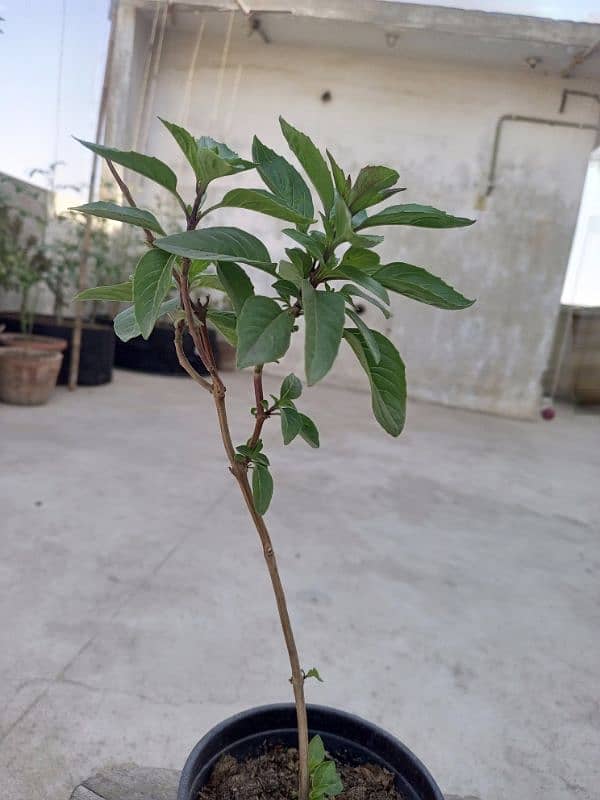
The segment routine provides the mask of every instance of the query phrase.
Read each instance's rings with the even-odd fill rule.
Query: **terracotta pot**
[[[46,403],[55,387],[63,356],[61,352],[46,350],[37,350],[26,348],[9,347],[0,349],[0,400],[7,403],[21,405],[40,405]]]
[[[96,386],[112,381],[113,366],[115,354],[115,337],[112,327],[112,318],[108,324],[96,324],[82,321],[81,344],[77,384],[83,386]],[[74,327],[74,319],[65,317],[59,324],[52,315],[35,314],[32,334],[66,340],[68,342],[58,380],[58,385],[65,385],[69,383],[70,359]],[[9,333],[20,333],[20,316],[13,312],[0,313],[0,325],[5,323]]]
[[[67,348],[67,340],[55,337],[16,333],[2,333],[0,336],[0,345],[22,349],[62,353]]]

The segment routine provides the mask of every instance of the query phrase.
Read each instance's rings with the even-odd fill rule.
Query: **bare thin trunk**
[[[184,258],[182,275],[178,281],[188,329],[212,379],[210,390],[215,404],[221,436],[231,472],[237,481],[248,510],[259,536],[276,601],[281,626],[288,654],[292,675],[291,679],[295,701],[298,733],[299,783],[298,800],[308,800],[309,790],[308,755],[308,728],[306,706],[304,695],[304,674],[301,668],[284,592],[271,539],[263,518],[256,510],[248,476],[248,464],[237,461],[228,421],[225,397],[226,389],[220,377],[204,319],[196,320],[190,297],[187,276],[189,261]],[[190,366],[180,346],[182,330],[179,326],[176,330],[176,348],[181,365],[190,373]],[[255,390],[257,385],[257,375],[260,382],[260,368],[255,373]],[[199,383],[207,383],[201,379]]]
[[[223,386],[222,392],[213,391],[223,442],[230,461],[230,468],[237,481],[249,512],[259,536],[276,600],[278,612],[292,672],[292,683],[296,708],[298,733],[299,777],[299,800],[308,800],[309,788],[308,759],[308,728],[306,706],[304,694],[304,675],[302,671],[288,610],[284,590],[279,573],[273,545],[263,517],[257,513],[247,474],[247,467],[234,461],[233,457],[235,453],[231,439],[227,418]]]

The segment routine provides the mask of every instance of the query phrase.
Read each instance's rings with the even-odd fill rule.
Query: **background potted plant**
[[[131,337],[125,336],[117,338],[115,350],[115,366],[152,374],[186,376],[185,372],[182,368],[173,346],[173,328],[169,319],[158,319],[148,338],[142,338],[136,334]],[[128,278],[143,252],[139,237],[132,237],[130,228],[126,225],[119,237],[120,247],[126,254],[127,263],[131,265],[128,271]],[[160,197],[155,197],[155,204],[165,230],[179,230],[178,212],[179,207],[167,202]],[[203,375],[208,374],[196,351],[192,337],[185,330],[182,336],[182,345],[185,355],[197,371]],[[211,329],[208,334],[216,348],[216,333]],[[113,185],[105,183],[110,189],[110,197],[114,191]],[[195,291],[200,291],[198,286]],[[112,317],[108,320],[112,323]]]
[[[54,300],[53,315],[36,315],[35,330],[44,335],[65,337],[70,345],[74,321],[64,313],[69,309],[80,266],[84,227],[80,219],[72,215],[57,216],[53,226],[51,241],[48,247],[49,267],[43,279]],[[112,379],[115,348],[115,338],[112,329],[96,320],[104,305],[97,301],[90,305],[89,312],[83,321],[78,377],[78,384],[88,386],[105,384]],[[95,220],[91,230],[88,258],[88,269],[93,281],[100,284],[109,284],[119,281],[123,272],[123,263],[117,256],[105,220]],[[62,384],[68,383],[70,348],[69,346],[57,381]]]
[[[49,266],[49,262],[36,236],[26,230],[24,215],[0,204],[0,282],[4,290],[17,292],[20,298],[18,316],[15,325],[21,332],[0,332],[0,399],[5,402],[27,405],[45,404],[54,388],[63,358],[62,352],[67,344],[65,340],[32,334],[33,312],[35,304],[34,291],[43,280]]]
[[[397,193],[398,172],[385,166],[367,166],[352,180],[328,152],[329,165],[310,138],[281,119],[284,137],[318,194],[322,210],[316,214],[311,191],[301,175],[288,161],[254,138],[251,161],[244,160],[225,145],[206,137],[196,139],[179,126],[163,121],[188,160],[195,177],[195,195],[186,202],[178,192],[176,175],[162,160],[85,142],[87,147],[105,157],[128,205],[102,202],[78,207],[84,213],[120,220],[143,229],[147,246],[129,283],[83,291],[78,299],[118,298],[133,304],[115,317],[115,331],[119,337],[150,336],[157,319],[168,314],[174,327],[174,344],[181,365],[213,401],[230,473],[237,483],[261,543],[273,590],[290,664],[294,703],[250,710],[209,731],[190,754],[180,781],[178,800],[191,800],[199,796],[282,797],[316,800],[342,793],[343,784],[365,796],[442,799],[441,793],[426,769],[404,745],[372,724],[331,708],[305,706],[304,683],[310,677],[321,679],[317,670],[301,666],[272,542],[264,519],[274,491],[269,459],[262,446],[263,425],[278,417],[284,446],[299,438],[313,447],[320,446],[316,424],[297,407],[304,387],[294,374],[287,375],[276,393],[267,395],[263,386],[263,365],[282,360],[303,321],[306,383],[313,386],[329,372],[344,340],[369,378],[374,416],[386,432],[397,437],[404,427],[406,396],[405,367],[395,346],[380,332],[370,329],[356,313],[356,298],[373,303],[387,316],[391,291],[442,309],[465,309],[473,303],[426,269],[399,261],[383,264],[375,249],[384,239],[370,230],[386,225],[409,225],[427,228],[456,228],[473,222],[420,204],[391,205],[373,213],[372,208]],[[207,331],[214,326],[237,348],[237,368],[251,368],[254,398],[249,437],[236,445],[227,417],[226,390]],[[214,210],[233,207],[253,210],[285,221],[290,246],[276,264],[262,242],[238,227],[204,227],[205,218]],[[155,215],[137,205],[115,165],[126,167],[161,185],[175,197],[182,211],[183,231],[167,236]],[[206,192],[215,179],[255,168],[267,189],[233,189],[209,206]],[[211,263],[233,306],[230,312],[214,308],[209,299],[197,299],[194,291],[203,285]],[[209,375],[203,378],[189,361],[180,344],[187,329]],[[264,271],[272,281],[272,295],[259,295],[242,263]],[[259,780],[267,769],[270,777],[269,789]],[[312,227],[319,216],[322,227]]]

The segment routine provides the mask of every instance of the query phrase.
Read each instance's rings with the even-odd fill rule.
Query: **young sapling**
[[[194,193],[187,201],[180,195],[177,176],[164,161],[139,153],[83,142],[85,146],[104,158],[127,204],[101,201],[78,207],[78,211],[134,225],[143,233],[147,248],[138,263],[131,281],[89,289],[77,295],[79,300],[117,300],[132,303],[115,318],[115,331],[122,340],[149,336],[158,318],[167,315],[174,324],[174,343],[180,363],[193,380],[212,397],[229,468],[258,533],[271,580],[289,659],[298,726],[298,800],[321,800],[341,792],[340,779],[318,736],[309,745],[304,683],[307,678],[321,679],[316,668],[302,671],[272,541],[264,519],[274,493],[270,459],[265,453],[261,432],[269,419],[279,416],[284,446],[301,437],[310,447],[319,448],[319,433],[314,422],[296,406],[302,395],[302,382],[292,373],[282,381],[278,395],[264,396],[263,365],[283,359],[303,317],[306,383],[311,387],[328,374],[344,340],[354,353],[369,379],[373,415],[386,432],[398,437],[405,423],[406,388],[404,363],[390,339],[367,326],[358,314],[360,301],[371,303],[389,318],[391,292],[446,310],[465,309],[473,303],[426,269],[399,260],[383,264],[375,249],[384,239],[370,230],[389,225],[441,229],[468,226],[473,220],[449,215],[431,206],[409,203],[370,210],[399,192],[397,171],[385,166],[365,166],[353,180],[327,151],[328,163],[309,137],[281,119],[282,134],[320,199],[321,210],[316,214],[310,187],[295,166],[254,137],[251,161],[243,159],[226,145],[205,136],[197,138],[178,125],[162,120],[183,152],[194,175]],[[249,438],[236,446],[227,416],[226,390],[208,334],[208,325],[214,327],[237,349],[237,368],[251,368],[254,403],[250,411],[253,422]],[[240,228],[203,225],[212,211],[229,208],[248,209],[286,222],[283,234],[291,241],[283,259],[273,260],[263,242]],[[150,211],[139,208],[117,166],[136,172],[171,193],[182,212],[182,231],[167,236],[159,219]],[[267,188],[231,188],[218,202],[206,207],[207,193],[214,180],[255,169]],[[188,361],[181,344],[184,332],[188,330],[209,377],[201,376]],[[230,312],[213,307],[209,297],[198,298],[196,290],[208,288],[223,290],[231,302]],[[259,294],[244,265],[263,271],[271,280],[271,292]],[[206,271],[213,264],[215,275]]]

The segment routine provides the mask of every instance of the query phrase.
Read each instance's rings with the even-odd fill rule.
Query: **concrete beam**
[[[294,0],[245,0],[239,3],[235,0],[187,0],[171,3],[174,9],[218,11],[246,10],[252,13],[276,13],[320,20],[339,21],[374,25],[392,33],[407,30],[425,30],[479,38],[483,37],[511,41],[528,42],[532,44],[551,44],[586,49],[594,47],[600,40],[600,24],[549,19],[531,16],[461,9],[409,3],[393,3],[382,0]],[[164,0],[125,0],[139,7],[151,7]]]

